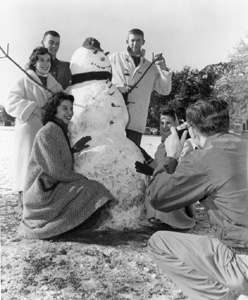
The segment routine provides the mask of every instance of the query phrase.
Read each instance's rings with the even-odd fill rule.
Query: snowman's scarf
[[[76,74],[72,75],[72,81],[71,85],[77,84],[80,83],[87,81],[96,80],[105,80],[109,79],[111,82],[112,76],[113,75],[109,72],[105,71],[101,71],[99,72],[89,72]]]

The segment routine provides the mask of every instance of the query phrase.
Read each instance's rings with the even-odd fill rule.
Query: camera
[[[182,136],[182,135],[185,130],[189,130],[186,128],[182,129],[180,129],[178,130],[177,128],[177,133],[179,137],[180,140]],[[189,134],[189,132],[187,132],[186,139],[187,139],[191,138]]]

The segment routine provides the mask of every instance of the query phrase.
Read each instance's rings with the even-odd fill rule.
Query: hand
[[[180,159],[185,156],[189,153],[193,151],[194,151],[194,150],[193,146],[189,140],[186,140],[183,146],[183,147],[182,151],[180,155]]]
[[[74,153],[79,152],[88,147],[90,146],[85,144],[90,141],[92,138],[89,136],[84,136],[86,137],[82,137],[79,141],[78,140],[72,148],[71,151],[72,149],[72,153]]]
[[[141,152],[145,159],[146,163],[150,164],[153,160],[153,158],[140,146],[138,146]]]
[[[178,159],[182,151],[183,147],[188,131],[186,129],[183,133],[181,139],[179,139],[176,129],[174,126],[171,126],[171,134],[165,141],[165,146],[167,154],[167,156],[172,157],[176,159]]]
[[[160,66],[162,68],[160,69],[167,70],[169,69],[167,68],[165,60],[162,53],[161,53],[159,54],[158,54],[154,56],[153,57],[154,62],[155,60],[155,64]]]
[[[33,112],[33,114],[37,115],[40,120],[42,117],[42,113],[41,108],[37,106]]]
[[[148,165],[147,164],[146,162],[142,163],[138,161],[137,162],[136,160],[135,165],[136,172],[151,176],[152,174],[153,176],[153,172],[155,170]]]

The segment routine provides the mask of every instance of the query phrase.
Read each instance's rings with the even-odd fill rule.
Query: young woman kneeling
[[[84,176],[73,171],[73,153],[80,151],[87,147],[86,143],[92,138],[84,137],[80,140],[71,149],[68,133],[68,125],[73,115],[73,105],[74,97],[61,92],[53,96],[44,107],[43,122],[44,126],[39,131],[36,136],[30,158],[23,196],[23,215],[20,226],[18,231],[20,235],[27,238],[40,239],[49,238],[71,230],[82,223],[107,202],[113,198],[109,191],[101,184],[94,180],[89,180]]]

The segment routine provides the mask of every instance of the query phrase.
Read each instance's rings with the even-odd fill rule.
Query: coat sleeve
[[[112,78],[112,82],[118,89],[121,93],[126,93],[128,90],[128,81],[124,74],[121,66],[122,62],[122,58],[119,54],[115,53],[109,56],[109,61],[110,59],[112,73],[113,77]]]
[[[147,193],[148,197],[148,200],[152,206],[159,211],[168,212],[187,206],[202,199],[212,192],[212,184],[203,166],[192,155],[188,154],[181,163],[177,165],[176,160],[166,156],[163,161],[160,162],[153,175],[154,176],[149,185]]]
[[[171,91],[171,86],[172,72],[163,70],[158,66],[155,65],[154,68],[156,75],[153,89],[157,92],[162,95],[169,95]]]
[[[31,115],[35,110],[38,106],[36,102],[31,100],[27,99],[24,83],[24,78],[20,78],[11,88],[5,102],[5,109],[8,114],[25,122],[29,119]]]
[[[34,152],[34,159],[40,166],[43,172],[55,180],[55,181],[70,182],[78,180],[87,179],[82,175],[73,171],[71,167],[68,166],[68,162],[65,162],[65,157],[70,157],[71,154],[68,146],[67,145],[64,137],[62,137],[63,133],[61,133],[61,137],[57,135],[55,137],[50,133],[46,133],[37,135],[34,145],[33,154]],[[60,144],[59,140],[63,139]],[[68,156],[67,156],[66,151],[68,152]]]

